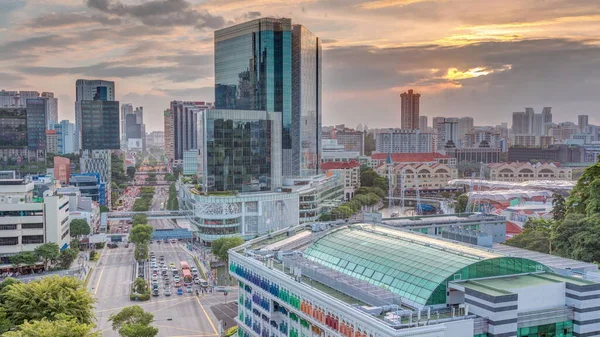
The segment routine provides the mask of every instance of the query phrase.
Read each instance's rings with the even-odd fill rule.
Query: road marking
[[[103,263],[102,269],[98,278],[98,280],[94,289],[94,295],[96,295],[98,291],[99,285],[103,275],[104,271],[106,267],[106,262],[104,265]],[[100,258],[98,262],[99,264],[104,256],[113,255],[111,254],[107,253],[105,254],[101,254]]]
[[[154,313],[170,308],[178,305],[190,300],[190,298],[182,300],[178,303],[173,304],[156,310],[154,311],[151,312]]]
[[[200,301],[198,297],[195,297],[197,302],[202,310],[204,314],[208,320],[214,332],[214,333],[218,335],[218,332],[215,326],[212,321],[212,320],[206,311],[204,307]]]
[[[168,328],[180,330],[185,331],[193,332],[197,333],[201,333],[203,334],[195,335],[191,335],[194,336],[215,336],[217,335],[213,334],[198,330],[195,330],[177,327],[173,326],[161,325],[153,323],[152,324],[153,326],[158,327]]]
[[[173,299],[157,301],[153,301],[151,300],[147,302],[142,303],[138,303],[135,305],[141,306],[153,304],[170,302],[179,301],[181,301],[181,299],[177,298],[173,298]],[[95,312],[101,313],[100,312],[112,311],[122,309],[130,306],[132,305],[126,305],[128,306],[124,306],[107,309],[99,310]]]

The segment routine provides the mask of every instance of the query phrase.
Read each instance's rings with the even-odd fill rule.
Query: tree
[[[153,227],[149,225],[140,224],[140,225],[135,226],[131,229],[129,237],[129,241],[137,245],[148,245],[152,237]]]
[[[455,206],[455,213],[464,213],[466,209],[468,202],[468,195],[464,194],[461,194],[457,199]]]
[[[506,241],[506,244],[512,246],[526,249],[548,254],[550,254],[552,250],[551,237],[551,232],[552,222],[544,219],[529,219],[524,226],[523,232]]]
[[[37,257],[42,259],[44,264],[45,268],[48,268],[48,262],[58,259],[60,252],[60,248],[56,243],[48,242],[37,247],[35,250]]]
[[[600,180],[600,160],[597,163],[585,169],[582,175],[573,189],[570,193],[567,199],[567,213],[573,213],[586,214],[588,210],[588,203],[590,199],[596,198],[596,200],[591,200],[593,205],[598,205],[598,191],[594,191],[590,188],[596,180]]]
[[[552,208],[553,219],[556,221],[562,221],[564,218],[566,214],[566,210],[565,199],[561,194],[555,193],[553,196],[553,202],[552,200],[553,210]]]
[[[126,168],[126,173],[129,179],[132,180],[136,177],[135,176],[136,170],[134,166],[130,166]]]
[[[134,281],[133,288],[134,292],[140,294],[144,293],[146,291],[147,285],[146,281],[143,278],[139,277]]]
[[[371,169],[364,170],[366,171],[361,172],[360,178],[361,186],[368,187],[372,187],[375,180],[378,176],[378,175],[375,171]]]
[[[68,269],[75,260],[77,257],[79,253],[77,248],[71,247],[69,248],[64,250],[60,252],[60,254],[58,258],[58,266],[63,269]]]
[[[224,262],[228,262],[228,250],[235,247],[242,245],[244,241],[241,237],[235,236],[237,237],[226,237],[220,238],[214,241],[211,246],[212,251],[215,256],[220,260]],[[215,245],[216,242],[216,247]]]
[[[133,228],[134,227],[139,224],[147,224],[148,222],[148,220],[147,215],[143,214],[137,214],[132,217]]]
[[[148,244],[144,243],[140,244],[136,244],[134,252],[134,259],[138,261],[143,261],[148,259],[149,257],[149,251]]]
[[[29,322],[26,322],[18,326],[17,331],[6,332],[3,336],[8,337],[54,337],[58,336],[69,337],[101,337],[101,333],[91,331],[96,327],[92,324],[79,323],[73,318],[63,314],[57,315],[57,320],[49,320],[46,318]]]
[[[70,236],[73,237],[78,237],[84,235],[88,235],[92,232],[88,223],[85,219],[75,219],[71,221],[70,226]]]
[[[50,276],[45,278],[27,283],[18,283],[12,284],[4,294],[6,301],[2,304],[2,308],[6,311],[7,317],[13,324],[19,325],[26,321],[41,320],[45,318],[51,321],[58,320],[61,313],[72,317],[79,323],[88,324],[92,324],[95,318],[93,311],[95,301],[92,297],[81,281],[71,277]]]
[[[110,210],[108,206],[100,206],[100,213],[110,212]]]
[[[330,221],[331,219],[331,215],[329,214],[322,214],[321,216],[320,214],[319,221]]]
[[[4,333],[12,329],[13,325],[11,321],[7,318],[6,313],[4,309],[0,307],[0,334],[2,334],[2,336],[5,336]]]
[[[38,262],[38,257],[35,253],[31,252],[23,252],[18,254],[17,254],[10,257],[10,262],[16,267],[20,269],[23,266],[29,266],[33,265]]]
[[[123,309],[118,314],[113,314],[109,317],[109,321],[112,321],[112,329],[118,332],[120,336],[127,337],[152,337],[157,335],[159,331],[154,327],[150,326],[154,319],[154,315],[152,313],[146,312],[139,306],[130,306]]]
[[[373,187],[381,189],[383,191],[385,191],[389,189],[389,186],[388,177],[378,176],[374,179],[373,183]]]

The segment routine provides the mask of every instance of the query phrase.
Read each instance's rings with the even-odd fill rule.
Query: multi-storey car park
[[[317,224],[284,229],[248,242],[229,251],[229,271],[239,282],[238,313],[239,337],[322,337],[335,336],[358,337],[416,336],[438,337],[543,336],[600,336],[600,284],[582,277],[562,276],[557,269],[534,260],[504,254],[497,250],[481,248],[402,229],[362,224],[333,227]]]

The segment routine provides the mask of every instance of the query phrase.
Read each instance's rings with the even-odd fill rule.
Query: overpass
[[[176,210],[178,211],[168,211],[157,211],[135,212],[131,211],[117,212],[106,212],[101,214],[100,228],[99,229],[101,233],[106,232],[107,228],[108,221],[115,221],[132,220],[134,216],[138,214],[142,214],[147,216],[148,220],[161,219],[184,219],[188,218],[192,215],[192,211]]]

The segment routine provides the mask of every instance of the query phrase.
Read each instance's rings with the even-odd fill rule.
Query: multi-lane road
[[[159,296],[144,302],[130,301],[129,296],[134,273],[133,245],[126,249],[123,245],[115,249],[104,249],[97,266],[91,275],[88,286],[97,299],[96,310],[98,329],[102,331],[103,336],[118,336],[117,332],[112,331],[110,323],[108,319],[110,315],[116,313],[126,306],[137,305],[154,314],[155,321],[153,325],[159,329],[158,337],[207,337],[218,336],[219,322],[210,308],[214,305],[222,303],[226,300],[233,301],[238,297],[235,291],[226,296],[221,293],[196,295],[194,287],[194,292],[177,295],[176,288],[172,287],[172,296],[165,296],[162,282]],[[158,259],[163,254],[167,265],[172,262],[178,267],[180,261],[187,261],[190,266],[195,265],[192,257],[189,252],[181,247],[179,243],[163,243],[153,242],[150,246],[150,251],[154,252]],[[158,210],[168,195],[165,191],[161,193],[158,188],[151,210]],[[169,220],[152,220],[151,224],[157,228],[172,228],[175,223]]]

